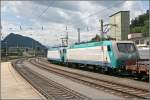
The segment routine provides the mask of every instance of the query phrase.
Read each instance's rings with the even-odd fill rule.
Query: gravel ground
[[[27,62],[24,62],[24,64],[30,68],[32,70],[33,70],[42,75],[45,77],[46,77],[60,84],[61,84],[66,87],[75,91],[88,97],[92,99],[93,100],[103,100],[105,99],[110,100],[114,100],[112,99],[117,100],[122,100],[123,98],[117,96],[112,94],[110,94],[106,92],[102,91],[86,86],[85,85],[74,82],[72,80],[62,77],[59,76],[51,73],[45,70],[43,70],[34,66]]]

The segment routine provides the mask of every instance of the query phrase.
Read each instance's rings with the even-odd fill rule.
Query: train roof
[[[111,41],[100,41],[96,42],[91,42],[78,44],[74,44],[69,47],[71,48],[80,48],[91,47],[103,45],[110,45],[111,43]]]
[[[55,46],[57,47],[51,47],[47,49],[49,50],[53,50],[51,51],[55,50],[58,50],[62,48],[67,48],[67,46]]]
[[[59,47],[51,47],[53,48],[48,48],[48,50],[53,50],[51,51],[55,50],[59,50]]]
[[[58,50],[62,48],[82,48],[91,47],[105,45],[111,45],[113,43],[135,43],[132,41],[99,41],[97,42],[88,42],[76,44],[73,44],[67,47],[68,46],[64,46],[52,47],[47,50]]]
[[[132,41],[113,41],[111,42],[120,43],[135,43]]]
[[[69,47],[70,48],[82,48],[91,47],[103,45],[111,45],[113,43],[135,43],[131,41],[99,41],[97,42],[90,42],[78,44],[74,44]]]

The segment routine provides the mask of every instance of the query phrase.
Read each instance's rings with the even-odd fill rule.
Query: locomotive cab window
[[[117,43],[117,45],[119,52],[127,53],[131,53],[135,51],[136,50],[134,44],[132,43]]]

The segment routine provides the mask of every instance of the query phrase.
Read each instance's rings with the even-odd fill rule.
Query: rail
[[[148,99],[149,97],[149,91],[147,90],[133,87],[129,87],[131,86],[115,83],[110,81],[102,80],[88,76],[87,76],[80,74],[72,72],[71,72],[64,70],[54,67],[50,66],[52,65],[46,65],[48,64],[38,62],[34,59],[31,59],[30,62],[31,63],[36,66],[50,71],[54,73],[58,74],[62,76],[64,76],[68,78],[70,78],[74,80],[80,81],[80,82],[89,86],[91,86],[97,88],[104,88],[108,90],[113,90],[109,92],[115,91],[115,94],[119,94],[118,93],[123,96],[129,98]]]

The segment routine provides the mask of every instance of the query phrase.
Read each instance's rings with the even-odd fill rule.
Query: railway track
[[[13,62],[13,66],[17,71],[22,76],[34,87],[42,94],[48,99],[53,100],[91,100],[91,99],[79,93],[67,88],[62,85],[51,80],[41,75],[34,71],[22,64],[23,60],[18,60],[15,62]]]
[[[124,98],[133,99],[149,99],[149,92],[148,90],[132,87],[129,86],[116,83],[110,81],[102,80],[88,76],[83,75],[78,73],[71,72],[64,70],[54,67],[52,67],[49,63],[49,65],[44,62],[41,63],[36,61],[35,59],[30,59],[32,60],[29,60],[31,64],[32,64],[39,67],[40,68],[47,70],[54,73],[62,76],[65,77],[69,78],[73,80],[81,83],[95,88],[98,89],[108,92],[112,93],[113,94],[118,95],[122,97],[123,96]]]

